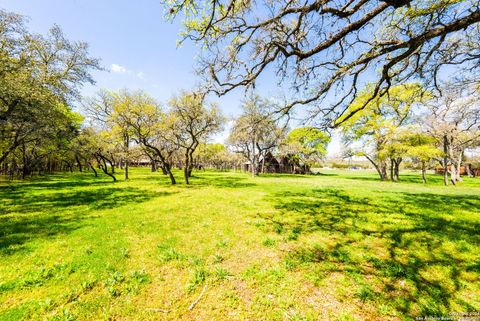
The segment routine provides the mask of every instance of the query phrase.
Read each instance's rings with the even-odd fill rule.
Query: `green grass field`
[[[468,179],[459,186],[442,187],[441,177],[431,176],[428,186],[421,185],[419,174],[404,174],[400,183],[379,182],[373,172],[329,172],[314,176],[269,175],[253,179],[243,173],[196,172],[191,186],[169,186],[167,178],[146,169],[132,169],[130,181],[113,183],[106,177],[95,178],[91,173],[57,175],[21,182],[0,182],[0,320],[356,320],[411,320],[418,316],[437,316],[455,312],[480,311],[480,179]]]

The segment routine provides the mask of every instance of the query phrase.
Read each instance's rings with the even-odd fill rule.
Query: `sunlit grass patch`
[[[130,181],[115,183],[86,174],[56,175],[44,181],[34,180],[0,186],[0,259],[0,320],[76,319],[81,320],[113,319],[166,320],[214,319],[291,320],[410,320],[423,315],[441,315],[450,311],[480,311],[480,219],[480,180],[469,179],[454,188],[445,188],[433,177],[431,185],[416,184],[414,175],[399,183],[379,182],[369,173],[332,172],[327,176],[264,175],[254,179],[240,173],[199,171],[192,180],[192,187],[169,186],[166,176],[133,167]],[[206,288],[192,312],[187,309]]]

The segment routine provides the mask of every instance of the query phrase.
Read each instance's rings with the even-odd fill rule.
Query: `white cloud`
[[[136,75],[138,78],[144,80],[146,75],[144,72],[138,72]]]
[[[111,67],[111,71],[115,73],[126,73],[128,69],[123,66],[116,64],[112,64]]]

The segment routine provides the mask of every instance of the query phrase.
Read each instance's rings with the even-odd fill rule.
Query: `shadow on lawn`
[[[123,188],[106,187],[87,190],[77,190],[73,187],[69,190],[51,193],[43,193],[39,191],[32,191],[31,186],[39,187],[39,184],[21,184],[14,187],[0,189],[0,198],[2,202],[0,206],[0,254],[12,254],[21,249],[26,242],[39,238],[49,237],[63,233],[68,233],[84,225],[86,219],[92,219],[91,210],[97,210],[115,208],[132,203],[145,202],[154,197],[165,196],[172,193],[155,193],[131,187]]]
[[[422,180],[421,173],[417,174],[409,173],[407,174],[400,174],[399,181],[394,183],[408,183],[423,184]],[[371,175],[356,175],[353,173],[348,173],[342,178],[354,180],[369,181],[374,181],[381,182],[380,177],[373,172],[372,171]],[[427,177],[427,182],[426,186],[433,185],[443,184],[443,176],[430,174]],[[387,183],[393,181],[387,180]]]
[[[105,186],[113,183],[111,179],[108,180],[96,179],[83,178],[85,179],[65,180],[66,179],[60,180],[55,180],[37,181],[33,181],[26,183],[21,183],[17,185],[18,187],[25,186],[25,188],[32,190],[37,189],[61,189],[65,188],[70,189],[79,187],[96,186]],[[1,186],[0,191],[1,193],[2,188]]]
[[[273,202],[280,213],[261,217],[271,223],[275,231],[287,235],[287,239],[296,239],[298,235],[316,232],[327,232],[328,240],[323,244],[298,247],[284,258],[288,267],[299,268],[305,265],[319,269],[325,273],[337,272],[359,276],[359,298],[373,300],[377,305],[389,307],[391,311],[412,317],[446,315],[455,309],[464,311],[475,311],[479,309],[480,301],[464,293],[477,293],[480,289],[474,282],[480,278],[479,250],[480,240],[480,222],[477,214],[480,207],[480,195],[442,195],[426,193],[380,193],[373,198],[351,195],[340,189],[318,189],[299,193],[285,192],[274,195]],[[462,217],[449,216],[448,214],[461,214],[460,210],[472,213]]]

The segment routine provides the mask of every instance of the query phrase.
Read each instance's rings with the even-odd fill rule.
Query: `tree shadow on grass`
[[[423,184],[421,173],[417,174],[407,173],[409,174],[400,174],[399,181],[394,183],[407,183]],[[347,173],[343,178],[351,180],[370,181],[374,181],[381,182],[380,178],[372,172],[370,175],[356,175]],[[426,186],[443,184],[443,176],[430,174],[427,177],[427,182]],[[387,179],[386,183],[393,183],[393,182]]]
[[[0,189],[0,197],[3,201],[0,205],[0,254],[12,254],[21,249],[24,244],[34,239],[50,237],[59,234],[68,233],[85,225],[87,219],[93,219],[91,211],[106,209],[117,208],[127,204],[147,201],[155,197],[168,196],[171,192],[156,193],[134,188],[101,188],[85,190],[70,190],[50,193],[33,192],[26,186],[19,185],[13,189]]]
[[[245,176],[228,175],[228,172],[214,171],[203,171],[195,170],[190,178],[190,188],[201,187],[206,187],[210,186],[222,188],[243,188],[255,186],[256,184],[252,182],[248,182],[249,178],[246,174]],[[169,177],[159,172],[142,178],[142,180],[155,181],[166,186],[171,186]],[[174,172],[174,173],[178,186],[185,186],[184,181],[183,172]]]
[[[306,179],[313,178],[317,175],[311,174],[302,174],[282,173],[260,173],[258,177],[263,178],[302,178]]]
[[[272,229],[287,236],[287,239],[296,239],[299,235],[316,233],[322,237],[323,243],[297,247],[286,256],[285,263],[292,268],[318,269],[326,273],[338,272],[348,276],[354,275],[363,296],[365,285],[372,286],[372,296],[368,298],[378,306],[387,307],[387,312],[378,312],[390,316],[401,314],[409,317],[446,315],[454,309],[465,311],[474,311],[480,308],[480,298],[469,297],[467,293],[479,293],[480,266],[479,262],[480,238],[480,195],[443,195],[428,193],[415,193],[381,192],[373,197],[364,197],[350,194],[345,190],[329,188],[296,193],[290,192],[276,193],[272,199],[279,214],[262,214],[261,218],[270,222]]]
[[[70,189],[80,187],[103,186],[107,185],[112,184],[112,179],[107,180],[95,179],[82,179],[84,180],[74,179],[76,180],[70,179],[72,180],[58,180],[36,181],[28,181],[23,183],[11,185],[9,186],[15,186],[22,187],[23,184],[26,188],[31,190],[48,188],[49,189],[59,189],[66,188]],[[0,186],[0,190],[4,188],[9,188],[4,186]]]
[[[319,172],[315,172],[309,175],[316,176],[322,176],[331,177],[340,176],[337,174],[333,173],[329,173],[321,171],[317,171]]]

